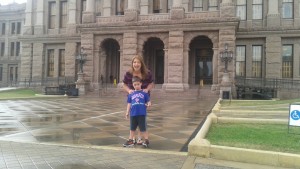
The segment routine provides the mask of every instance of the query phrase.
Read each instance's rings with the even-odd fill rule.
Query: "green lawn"
[[[288,133],[288,125],[281,125],[275,124],[277,125],[267,124],[234,124],[228,123],[224,124],[220,123],[217,123],[212,125],[206,137],[206,139],[210,141],[212,145],[218,145],[234,147],[253,149],[267,150],[269,151],[286,152],[291,153],[300,154],[300,127],[294,127],[290,128],[290,133]],[[292,133],[298,133],[296,134],[290,134]]]
[[[0,99],[6,99],[23,98],[32,98],[37,97],[34,95],[38,93],[30,89],[14,89],[12,90],[0,91]]]

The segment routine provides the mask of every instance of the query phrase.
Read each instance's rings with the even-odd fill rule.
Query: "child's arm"
[[[130,111],[131,104],[129,103],[128,102],[127,107],[125,117],[127,119],[128,119]]]

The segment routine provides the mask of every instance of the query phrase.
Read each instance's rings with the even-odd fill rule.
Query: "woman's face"
[[[139,59],[134,59],[133,62],[133,66],[132,64],[134,71],[140,71],[141,69],[141,63]]]

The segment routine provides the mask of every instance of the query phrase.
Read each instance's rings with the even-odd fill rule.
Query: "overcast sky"
[[[19,3],[23,3],[27,1],[28,0],[0,0],[0,4],[2,5],[6,5],[14,2]]]

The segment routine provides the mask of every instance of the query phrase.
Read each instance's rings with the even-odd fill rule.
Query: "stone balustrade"
[[[188,19],[204,19],[206,20],[212,18],[210,19],[215,19],[220,17],[220,12],[218,11],[206,11],[204,12],[197,12],[185,13],[185,18]],[[139,15],[138,17],[138,21],[141,22],[162,21],[166,21],[171,20],[170,15],[169,13],[160,13],[162,14],[157,14]],[[108,16],[110,17],[97,16],[96,21],[97,19],[97,23],[114,23],[127,22],[125,21],[125,17],[124,15],[121,15],[117,16]]]

